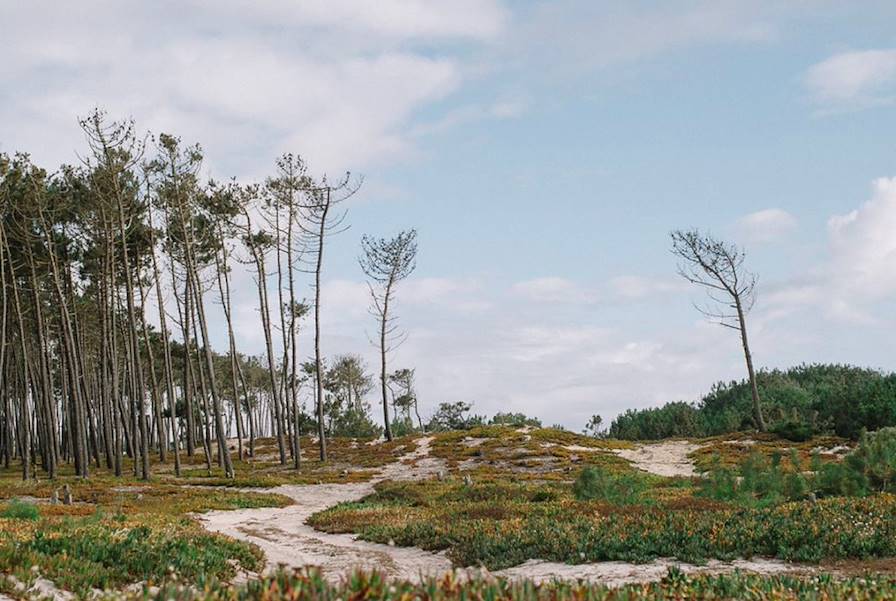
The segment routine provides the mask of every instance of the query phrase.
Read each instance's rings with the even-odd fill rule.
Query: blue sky
[[[896,6],[889,2],[755,1],[627,2],[458,0],[454,2],[309,0],[303,2],[207,3],[84,2],[72,7],[42,2],[0,4],[0,151],[28,150],[44,165],[75,161],[81,144],[75,118],[97,104],[120,116],[131,115],[146,130],[171,132],[205,145],[208,176],[257,180],[270,172],[275,157],[286,150],[301,153],[318,171],[363,173],[366,184],[350,206],[351,229],[332,241],[325,280],[326,353],[358,352],[372,359],[364,282],[355,260],[361,234],[387,235],[408,226],[420,230],[419,269],[399,293],[402,320],[410,335],[392,365],[417,367],[423,408],[448,400],[474,401],[479,411],[520,410],[578,429],[593,412],[608,418],[624,409],[695,397],[717,380],[741,377],[743,366],[736,337],[700,319],[690,302],[700,296],[676,278],[667,233],[677,227],[701,227],[745,246],[761,292],[750,322],[756,362],[765,367],[786,367],[800,362],[838,361],[896,370],[892,315],[896,288],[896,182],[895,178]],[[249,276],[237,274],[238,325],[245,352],[262,350]]]

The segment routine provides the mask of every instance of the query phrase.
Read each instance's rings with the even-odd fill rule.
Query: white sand
[[[372,481],[359,483],[310,485],[285,485],[264,491],[282,494],[295,500],[296,504],[285,508],[254,509],[210,512],[199,517],[207,528],[257,545],[266,553],[268,569],[282,564],[290,567],[319,566],[325,575],[335,580],[341,578],[346,572],[357,568],[376,569],[394,578],[415,579],[421,576],[438,575],[451,569],[451,564],[447,557],[415,548],[404,548],[359,541],[351,534],[329,534],[317,531],[304,523],[311,515],[342,502],[354,501],[374,492],[374,483],[384,480],[410,480],[430,477],[445,467],[440,460],[428,457],[431,437],[419,439],[417,450],[404,456],[403,461],[389,464]]]
[[[687,455],[700,448],[700,445],[685,441],[668,441],[666,442],[641,444],[633,449],[617,449],[613,451],[618,455],[634,464],[637,468],[650,473],[666,477],[679,476],[687,477],[696,475],[693,461]]]

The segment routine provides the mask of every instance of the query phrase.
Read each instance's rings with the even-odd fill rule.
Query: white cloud
[[[41,1],[0,4],[0,49],[4,51],[0,77],[18,84],[5,90],[0,115],[4,135],[2,151],[29,150],[40,163],[56,164],[74,160],[74,150],[83,147],[75,118],[99,104],[118,117],[133,115],[141,128],[174,133],[207,147],[208,162],[215,176],[255,177],[268,171],[276,155],[289,150],[307,155],[314,171],[355,170],[412,156],[416,146],[411,132],[416,111],[457,91],[465,81],[466,60],[452,44],[461,40],[471,48],[497,38],[506,26],[508,14],[499,0],[445,2],[388,0],[374,4],[353,0],[290,2],[261,1],[248,6],[229,0],[212,4],[196,1],[179,5],[174,12],[163,3],[92,1],[75,6]],[[504,119],[505,109],[487,115]]]
[[[421,0],[383,0],[373,3],[363,0],[303,0],[299,2],[284,2],[280,0],[256,0],[248,12],[245,3],[232,0],[216,2],[216,9],[229,12],[235,18],[261,21],[267,24],[288,24],[305,27],[344,29],[367,35],[371,34],[399,39],[456,37],[488,40],[501,33],[509,16],[502,4],[495,0],[455,0],[448,2]],[[201,8],[204,3],[197,0],[192,3]]]
[[[832,262],[830,267],[831,277],[850,295],[873,300],[896,292],[896,234],[896,178],[881,178],[874,181],[871,199],[858,208],[846,214],[832,217],[828,223],[831,240]]]
[[[884,49],[882,50],[848,51],[834,55],[810,67],[805,76],[805,82],[812,99],[825,110],[842,110],[859,109],[892,102],[896,93],[896,49]]]
[[[764,287],[759,304],[781,315],[791,314],[795,311],[813,307],[820,308],[824,318],[851,324],[873,324],[881,321],[873,305],[896,295],[896,237],[892,236],[896,228],[896,178],[879,178],[873,182],[871,198],[856,209],[845,214],[832,216],[827,223],[827,256],[797,275],[783,282]]]
[[[798,223],[795,217],[783,209],[775,208],[770,208],[748,214],[737,220],[737,230],[748,242],[763,243],[781,239],[793,233],[798,228]]]
[[[568,279],[560,277],[542,277],[515,283],[512,288],[513,293],[530,301],[541,303],[590,303],[597,300],[597,295],[593,292]]]

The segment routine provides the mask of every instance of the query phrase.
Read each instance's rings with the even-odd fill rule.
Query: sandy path
[[[441,461],[428,456],[431,437],[419,438],[417,449],[405,456],[403,460],[384,467],[378,476],[368,482],[340,484],[302,485],[286,485],[262,491],[282,494],[292,498],[297,504],[283,508],[255,509],[209,512],[199,517],[207,529],[257,544],[266,553],[268,568],[276,568],[280,563],[290,567],[319,566],[326,576],[337,579],[354,568],[377,569],[391,577],[416,580],[421,575],[438,575],[451,569],[451,562],[442,554],[435,554],[415,548],[405,548],[360,541],[350,534],[331,534],[320,532],[304,523],[313,514],[343,502],[355,501],[374,492],[374,483],[385,480],[409,480],[432,476],[443,466]]]
[[[669,568],[673,566],[688,574],[728,574],[738,571],[763,575],[782,574],[793,574],[806,575],[815,573],[818,569],[813,566],[787,563],[779,560],[756,558],[750,560],[736,560],[729,562],[711,560],[701,566],[683,563],[670,559],[658,559],[648,563],[641,564],[613,561],[579,564],[575,565],[537,560],[530,560],[517,566],[494,572],[493,575],[512,579],[529,579],[539,582],[549,582],[553,580],[584,580],[603,584],[614,587],[632,583],[642,583],[660,580],[666,575]]]
[[[666,442],[642,444],[633,449],[619,449],[613,450],[616,454],[633,463],[637,468],[650,473],[666,477],[679,476],[687,477],[696,475],[693,461],[687,456],[692,452],[700,448],[700,445],[685,441],[668,441]]]
[[[394,578],[415,580],[422,576],[437,576],[453,568],[444,553],[431,553],[418,548],[398,547],[361,541],[349,534],[329,534],[317,531],[304,523],[311,515],[340,503],[357,500],[373,492],[375,483],[384,480],[407,480],[431,477],[445,467],[441,460],[428,456],[432,437],[420,438],[417,449],[398,462],[387,465],[371,482],[316,485],[291,485],[262,490],[283,494],[295,500],[297,504],[285,508],[218,511],[201,515],[200,519],[208,529],[256,544],[265,552],[269,569],[282,564],[290,567],[319,566],[328,578],[338,580],[354,568],[376,569]],[[712,560],[701,566],[681,563],[674,560],[660,559],[644,564],[621,562],[602,562],[573,565],[534,560],[490,574],[516,580],[526,578],[541,582],[557,579],[586,580],[614,586],[661,579],[672,565],[687,573],[730,573],[738,570],[762,574],[788,573],[811,574],[818,568],[775,560],[758,559],[727,562]],[[686,454],[699,447],[684,440],[642,445],[635,449],[615,451],[642,470],[665,476],[694,474],[694,469]],[[461,570],[466,575],[479,574],[479,569]]]

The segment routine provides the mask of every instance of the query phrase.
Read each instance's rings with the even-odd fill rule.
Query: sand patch
[[[451,564],[445,554],[360,541],[352,534],[330,534],[317,531],[305,523],[311,515],[343,502],[356,501],[374,492],[374,484],[384,480],[411,480],[432,477],[445,468],[443,460],[428,456],[432,437],[418,439],[418,448],[404,456],[402,460],[385,466],[372,481],[358,483],[307,485],[286,485],[260,491],[282,494],[293,499],[295,504],[288,507],[209,512],[198,517],[207,529],[255,544],[263,550],[267,559],[267,570],[282,564],[289,567],[319,566],[326,577],[336,581],[353,569],[377,569],[390,577],[415,580],[421,576],[437,576],[451,569]]]
[[[688,456],[702,446],[688,441],[681,440],[642,444],[632,449],[613,449],[612,452],[629,461],[637,468],[652,474],[669,477],[689,477],[697,475],[693,460]]]
[[[517,566],[494,572],[494,576],[516,579],[530,579],[540,582],[548,582],[555,579],[566,580],[583,580],[614,587],[632,583],[640,583],[660,580],[665,576],[670,567],[675,567],[687,574],[727,574],[736,571],[765,575],[780,574],[812,574],[817,571],[817,567],[759,558],[750,560],[736,560],[729,562],[711,560],[700,566],[678,562],[670,559],[658,559],[648,563],[640,564],[611,561],[573,565],[535,560],[530,560]]]

